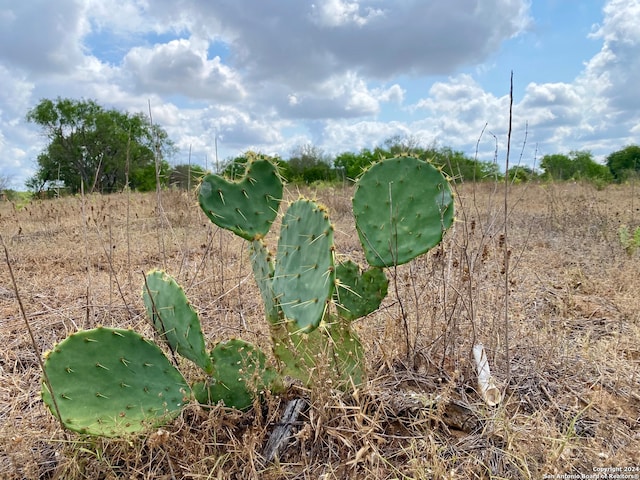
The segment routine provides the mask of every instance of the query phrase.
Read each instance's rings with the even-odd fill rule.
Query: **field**
[[[0,202],[0,230],[17,286],[16,294],[4,252],[0,272],[0,473],[1,479],[228,479],[325,479],[536,478],[561,474],[592,475],[603,472],[640,475],[640,252],[623,247],[618,234],[619,226],[640,224],[640,197],[637,186],[608,186],[602,190],[580,183],[513,185],[505,202],[504,186],[487,183],[457,185],[457,220],[440,247],[402,267],[388,271],[391,292],[378,311],[357,322],[356,328],[367,350],[368,383],[350,394],[334,391],[329,383],[308,391],[294,384],[285,396],[266,398],[260,408],[243,413],[217,406],[208,410],[190,404],[176,421],[145,436],[123,439],[89,438],[63,431],[41,402],[39,356],[73,331],[98,325],[131,327],[152,339],[153,332],[145,316],[141,296],[144,272],[161,267],[177,278],[204,320],[205,334],[211,343],[236,336],[269,348],[268,331],[250,265],[246,243],[212,225],[200,211],[193,193],[166,191],[161,194],[123,194],[41,200],[19,206]],[[300,192],[325,203],[335,225],[336,253],[365,263],[350,211],[351,188],[318,187]],[[309,405],[298,419],[293,437],[274,462],[262,462],[263,450],[289,399],[304,397]],[[498,406],[489,407],[479,398],[471,347],[483,342],[493,373],[504,398]],[[22,302],[39,351],[32,345],[18,301]],[[276,245],[276,227],[266,239],[271,248]],[[290,186],[289,199],[301,193]],[[185,365],[187,379],[194,373]]]

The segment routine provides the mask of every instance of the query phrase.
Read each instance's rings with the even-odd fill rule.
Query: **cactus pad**
[[[275,263],[273,286],[275,296],[286,318],[295,322],[299,330],[309,331],[317,327],[321,320],[334,288],[333,255],[333,229],[325,209],[311,200],[299,199],[288,208],[282,222]]]
[[[255,279],[260,291],[264,306],[267,319],[271,324],[279,322],[281,317],[279,308],[275,298],[272,285],[273,281],[274,264],[266,245],[262,240],[256,240],[251,243],[250,251],[252,267]]]
[[[258,157],[250,162],[244,177],[236,181],[229,181],[220,176],[211,174],[204,177],[199,189],[199,202],[202,209],[212,222],[221,227],[232,231],[241,237],[250,240],[260,238],[268,232],[276,216],[283,193],[283,185],[275,165],[269,159]]]
[[[338,382],[337,387],[344,390],[356,386],[363,384],[366,379],[364,356],[364,349],[357,335],[350,327],[350,324],[339,318],[331,317],[331,323],[327,325],[327,331],[333,370]]]
[[[190,359],[210,375],[213,373],[213,367],[205,346],[205,342],[198,315],[188,301],[182,289],[171,276],[161,271],[152,271],[146,275],[146,283],[143,289],[143,298],[147,313],[159,335],[163,337],[174,351],[186,358]]]
[[[195,398],[202,404],[214,404],[222,401],[225,406],[243,410],[252,406],[254,398],[265,390],[276,387],[279,377],[274,370],[266,366],[266,355],[252,344],[239,339],[232,339],[217,344],[211,352],[211,357],[215,370],[215,377],[207,384],[200,382],[194,385],[193,389]]]
[[[365,379],[364,351],[360,341],[348,322],[342,318],[329,316],[327,322],[323,322],[320,327],[308,333],[298,332],[289,332],[289,339],[274,338],[274,354],[282,364],[282,373],[297,379],[307,386],[313,386],[317,381],[329,378],[332,382],[333,387],[346,390],[355,385],[361,385]]]
[[[431,164],[409,156],[404,156],[384,160],[371,166],[358,180],[353,200],[353,211],[356,221],[357,230],[368,262],[371,266],[386,267],[406,263],[435,246],[442,240],[443,233],[453,222],[454,209],[452,193],[448,182],[440,171]]]
[[[340,316],[346,319],[351,320],[362,317],[376,310],[387,293],[388,281],[382,269],[376,267],[372,267],[361,274],[358,265],[351,261],[337,265],[336,270],[337,285],[334,294],[334,299]]]
[[[48,384],[42,383],[42,399],[55,417],[58,408],[65,428],[82,433],[111,437],[134,433],[165,423],[176,417],[189,397],[189,388],[181,374],[177,371],[158,347],[133,331],[101,327],[72,334],[59,344],[47,355],[44,367],[55,395],[55,406]]]

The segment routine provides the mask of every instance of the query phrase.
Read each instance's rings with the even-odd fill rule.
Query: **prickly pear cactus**
[[[402,156],[382,161],[373,165],[358,179],[355,193],[352,201],[357,230],[368,264],[378,267],[389,267],[406,263],[431,249],[441,241],[445,230],[451,226],[454,216],[453,196],[448,182],[441,172],[431,164],[409,156]]]
[[[351,323],[377,309],[387,292],[388,282],[382,268],[403,264],[438,244],[453,221],[453,198],[449,184],[441,172],[426,162],[406,156],[378,162],[359,178],[352,203],[358,233],[370,268],[363,271],[351,260],[334,266],[333,229],[326,210],[311,200],[300,199],[292,203],[283,218],[275,259],[262,240],[276,217],[284,189],[276,167],[268,158],[253,157],[242,179],[230,182],[214,174],[205,177],[199,191],[200,206],[214,223],[250,241],[252,269],[263,300],[273,342],[273,352],[280,364],[278,371],[268,366],[265,354],[253,345],[237,338],[219,343],[207,354],[198,314],[190,305],[182,289],[168,274],[154,270],[147,275],[143,296],[146,309],[158,333],[175,352],[196,363],[207,373],[207,380],[190,387],[157,346],[132,331],[102,328],[72,334],[48,354],[44,367],[51,384],[43,383],[42,398],[50,410],[72,431],[112,437],[137,432],[173,419],[193,393],[199,402],[207,404],[221,402],[230,407],[246,410],[266,389],[275,392],[283,390],[283,376],[292,376],[312,388],[320,382],[345,390],[364,383],[366,375],[363,347]]]
[[[350,260],[340,264],[336,268],[337,285],[334,294],[334,302],[341,317],[351,320],[365,316],[379,308],[380,304],[387,294],[388,286],[388,281],[383,270],[374,266],[361,273],[358,265]]]
[[[307,332],[317,328],[325,312],[334,287],[333,234],[333,229],[326,210],[311,200],[300,199],[290,205],[283,219],[275,262],[272,287],[276,298],[286,318],[296,323],[296,329]]]
[[[252,344],[239,339],[232,339],[217,344],[210,354],[215,370],[215,377],[207,382],[200,382],[194,385],[193,389],[195,398],[202,404],[215,404],[222,401],[225,406],[243,410],[252,406],[255,398],[267,390],[276,391],[281,388],[280,378],[277,372],[266,365],[266,357],[264,353]]]
[[[159,335],[169,344],[173,351],[194,362],[210,376],[213,372],[213,366],[210,358],[206,351],[205,341],[198,315],[189,302],[182,288],[176,283],[174,279],[164,272],[155,270],[148,273],[143,291],[143,299],[147,313]]]
[[[56,418],[59,410],[61,423],[67,428],[81,433],[111,437],[135,433],[169,421],[177,416],[185,404],[189,401],[190,389],[180,372],[176,370],[159,348],[134,331],[101,327],[72,334],[47,354],[44,367],[52,389],[43,381],[41,398]]]
[[[250,161],[244,176],[237,181],[229,181],[221,176],[210,174],[205,176],[199,188],[199,202],[202,209],[212,222],[221,227],[232,231],[241,237],[250,241],[263,237],[269,230],[278,212],[279,206],[283,193],[283,185],[275,164],[266,158],[256,157]]]

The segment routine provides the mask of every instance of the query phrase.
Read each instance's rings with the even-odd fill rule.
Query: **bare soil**
[[[541,478],[545,475],[612,473],[640,474],[640,253],[625,251],[617,234],[621,224],[636,228],[640,223],[640,197],[637,186],[609,186],[600,190],[584,183],[514,185],[508,190],[506,228],[504,186],[486,183],[457,185],[457,220],[440,247],[406,265],[388,271],[391,292],[379,310],[355,323],[367,353],[368,383],[354,392],[336,392],[328,382],[308,391],[294,385],[285,396],[266,398],[262,405],[243,413],[217,406],[208,410],[191,404],[175,422],[142,436],[124,439],[89,438],[63,431],[40,400],[40,356],[71,332],[100,325],[130,327],[153,339],[140,295],[145,271],[164,268],[179,281],[200,314],[209,343],[239,336],[269,351],[269,336],[244,241],[212,225],[200,211],[194,194],[167,190],[160,195],[135,193],[35,201],[22,206],[0,202],[0,230],[9,258],[0,268],[0,470],[1,479],[178,479],[215,478],[316,479]],[[302,193],[326,204],[336,228],[336,256],[364,263],[350,209],[351,188],[302,188]],[[263,462],[263,449],[290,399],[300,397],[309,402],[296,424],[293,437],[274,462]],[[478,395],[471,349],[476,342],[485,344],[493,374],[504,398],[497,407],[488,407]],[[31,342],[18,300],[22,302],[38,351]],[[189,380],[198,374],[186,362],[179,366]],[[277,224],[266,241],[275,248]],[[9,263],[16,279],[17,293],[10,276]],[[301,193],[290,187],[290,199]]]

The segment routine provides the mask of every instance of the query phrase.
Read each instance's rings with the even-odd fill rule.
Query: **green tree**
[[[572,178],[575,173],[575,166],[569,157],[564,154],[553,154],[549,155],[545,155],[541,160],[540,165],[544,172],[543,176],[545,179],[556,180],[567,180]]]
[[[375,154],[384,158],[401,154],[409,154],[430,162],[442,168],[443,171],[455,181],[479,181],[500,178],[499,166],[494,162],[480,162],[467,156],[463,152],[454,150],[449,147],[437,147],[435,144],[427,147],[421,146],[419,140],[411,135],[405,136],[395,135],[383,141],[384,148],[378,147]]]
[[[311,144],[306,144],[297,147],[293,150],[292,154],[287,163],[288,163],[292,178],[289,180],[303,182],[309,184],[318,181],[325,181],[334,180],[336,177],[331,168],[330,161],[322,149]]]
[[[420,140],[416,137],[412,135],[395,135],[386,139],[383,143],[385,151],[390,155],[387,156],[396,156],[402,154],[408,154],[420,157],[420,153],[424,153],[425,149],[420,144]]]
[[[202,167],[198,165],[181,164],[172,168],[169,173],[169,185],[177,187],[183,190],[187,190],[193,188],[199,184],[200,180],[206,173]]]
[[[636,145],[630,145],[612,153],[606,158],[606,164],[614,178],[618,182],[623,182],[631,178],[637,177],[640,173],[640,146]]]
[[[436,165],[441,166],[444,172],[456,181],[475,181],[494,180],[500,178],[499,166],[494,162],[489,161],[485,162],[481,162],[469,157],[462,152],[454,150],[449,147],[427,149],[424,154],[426,158]]]
[[[344,152],[336,156],[334,163],[334,167],[337,171],[339,178],[345,177],[352,182],[356,180],[368,166],[382,158],[380,150],[372,151],[365,148],[358,153],[352,152]]]
[[[160,158],[161,181],[165,182],[168,166],[164,158],[173,153],[174,147],[167,134],[161,127],[152,124],[145,115],[124,113],[113,109],[107,110],[92,100],[76,100],[59,97],[55,100],[44,99],[26,114],[27,120],[40,126],[49,143],[37,159],[38,169],[33,178],[28,181],[28,185],[42,189],[50,182],[61,180],[71,193],[78,193],[82,183],[87,191],[112,192],[123,189],[128,181],[131,188],[141,190],[154,189],[156,184],[156,158]]]
[[[542,159],[540,165],[544,172],[543,177],[547,179],[556,180],[578,180],[583,179],[601,182],[609,182],[612,178],[611,174],[607,166],[600,164],[595,161],[591,152],[587,151],[571,151],[568,155],[560,154],[545,155]]]
[[[248,161],[247,154],[236,157],[227,159],[223,163],[222,176],[230,180],[235,180],[241,178],[245,173],[246,169],[246,165]]]
[[[572,151],[569,155],[575,165],[576,172],[574,175],[574,179],[585,179],[598,182],[609,183],[614,179],[608,167],[595,161],[591,152],[587,151]]]
[[[534,169],[530,167],[522,165],[518,165],[510,168],[507,173],[510,181],[514,183],[528,182],[537,179],[539,176],[538,172]]]

